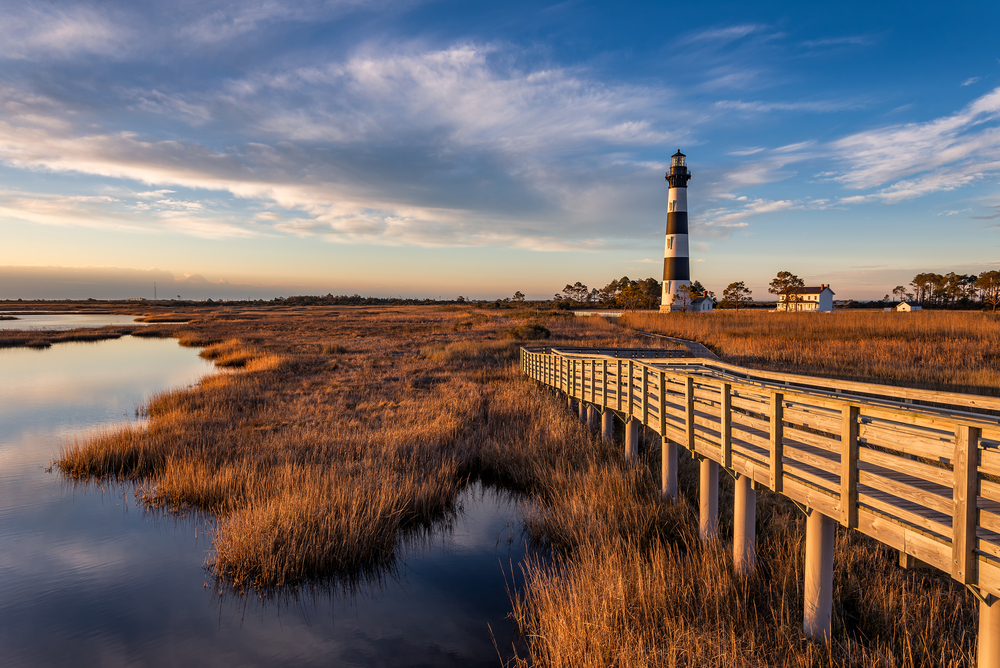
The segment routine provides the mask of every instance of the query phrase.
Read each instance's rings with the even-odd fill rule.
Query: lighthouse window
[[[674,212],[676,208],[676,201],[671,201],[669,205],[669,212]]]
[[[668,250],[672,250],[673,249],[673,245],[674,237],[670,236],[672,237],[668,237],[667,242],[667,246]]]
[[[672,281],[667,281],[666,284],[666,290],[667,294],[671,294],[672,290],[671,291]]]

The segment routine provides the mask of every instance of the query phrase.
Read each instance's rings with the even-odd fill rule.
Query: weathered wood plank
[[[960,582],[968,584],[975,582],[976,557],[975,553],[978,479],[977,454],[979,443],[979,428],[961,425],[957,428],[955,437],[954,476],[952,539],[953,552],[952,577]]]
[[[770,416],[771,420],[770,427],[770,441],[771,487],[773,491],[781,493],[783,488],[782,472],[783,456],[783,394],[779,392],[772,392],[771,397]]]

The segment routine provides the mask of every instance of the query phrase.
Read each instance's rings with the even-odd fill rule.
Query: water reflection
[[[145,325],[135,321],[136,315],[62,313],[40,314],[22,314],[15,312],[0,312],[0,315],[9,314],[17,319],[11,320],[0,320],[0,329],[25,330],[67,330],[77,328],[93,328],[114,325]]]
[[[210,547],[210,520],[193,514],[181,517],[147,512],[136,502],[134,486],[78,485],[46,470],[62,445],[84,431],[135,417],[135,410],[153,391],[191,383],[211,369],[193,350],[179,347],[173,340],[124,338],[95,344],[61,344],[47,350],[0,350],[0,655],[4,666],[84,664],[201,665],[336,664],[358,666],[495,666],[501,664],[493,639],[507,657],[514,634],[507,589],[518,585],[524,550],[515,503],[475,484],[459,499],[462,510],[449,523],[405,542],[397,571],[346,592],[330,585],[286,590],[274,598],[220,595],[203,566]]]

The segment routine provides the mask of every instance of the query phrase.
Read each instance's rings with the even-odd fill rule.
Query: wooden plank
[[[945,459],[950,461],[954,448],[951,437],[944,439],[929,437],[926,431],[922,433],[916,430],[908,430],[898,425],[882,422],[875,422],[865,423],[866,417],[862,414],[862,423],[859,427],[859,437],[868,443],[893,449],[906,454],[936,460]]]
[[[840,464],[838,460],[829,458],[801,443],[797,443],[786,436],[784,440],[783,453],[786,465],[791,460],[806,465],[817,470],[817,475],[824,475],[830,480],[837,480],[839,491]]]
[[[859,483],[887,493],[903,501],[909,502],[918,506],[936,511],[950,517],[953,511],[952,500],[933,491],[915,486],[894,472],[881,470],[875,471],[862,468],[858,472],[858,479]],[[945,487],[943,491],[950,491]]]
[[[870,463],[880,467],[898,472],[936,484],[951,488],[954,484],[952,472],[946,468],[941,468],[895,455],[878,451],[859,444],[859,462]]]
[[[1000,561],[980,556],[977,565],[977,570],[978,574],[977,583],[981,591],[1000,597]]]
[[[996,502],[1000,502],[1000,484],[985,479],[979,480],[979,494],[986,499]]]
[[[859,407],[848,405],[843,408],[841,420],[841,461],[840,520],[842,525],[851,528],[856,527],[858,523],[857,503],[858,497],[858,429]]]
[[[841,443],[839,439],[839,433],[836,437],[829,435],[823,435],[815,434],[792,425],[785,424],[785,439],[790,438],[815,448],[832,454],[839,458]]]
[[[783,467],[783,475],[787,481],[791,475],[804,482],[816,487],[821,490],[835,495],[839,493],[839,489],[837,481],[829,479],[800,463],[789,461],[786,457]]]
[[[900,550],[936,568],[948,572],[951,552],[950,544],[923,533],[866,508],[859,508],[858,530],[889,546]]]
[[[765,401],[750,401],[742,397],[738,396],[734,393],[731,399],[731,403],[733,407],[757,414],[767,414],[768,408],[768,403]]]
[[[781,493],[783,489],[782,478],[783,419],[783,395],[779,392],[772,392],[771,396],[770,417],[770,443],[771,489],[776,492]]]
[[[803,504],[807,507],[818,511],[828,517],[837,517],[837,500],[835,496],[805,484],[793,478],[789,477],[783,480],[783,494]]]
[[[833,434],[839,433],[841,422],[840,411],[836,412],[818,409],[811,407],[805,407],[801,404],[795,403],[789,406],[786,398],[786,404],[784,408],[784,420],[793,424],[811,428]]]
[[[955,440],[954,469],[952,545],[953,549],[952,577],[962,583],[968,584],[975,582],[976,557],[975,552],[977,510],[979,428],[961,425],[956,430]]]
[[[731,384],[727,383],[722,383],[719,390],[720,396],[719,408],[720,412],[720,430],[721,462],[724,467],[728,469],[732,469],[732,445],[731,412]]]
[[[859,495],[859,512],[866,507],[874,509],[891,518],[921,531],[938,534],[942,540],[946,540],[950,532],[950,525],[935,518],[926,516],[916,512],[912,508],[904,508],[882,497],[862,491]],[[879,539],[878,535],[873,538]]]
[[[1000,534],[1000,514],[999,514],[980,508],[978,512],[978,526],[993,532]]]

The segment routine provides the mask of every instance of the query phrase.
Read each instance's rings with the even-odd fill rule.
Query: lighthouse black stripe
[[[671,257],[664,260],[664,272],[663,281],[690,280],[689,257]]]
[[[688,215],[686,211],[678,211],[667,213],[667,228],[666,235],[688,234]]]

